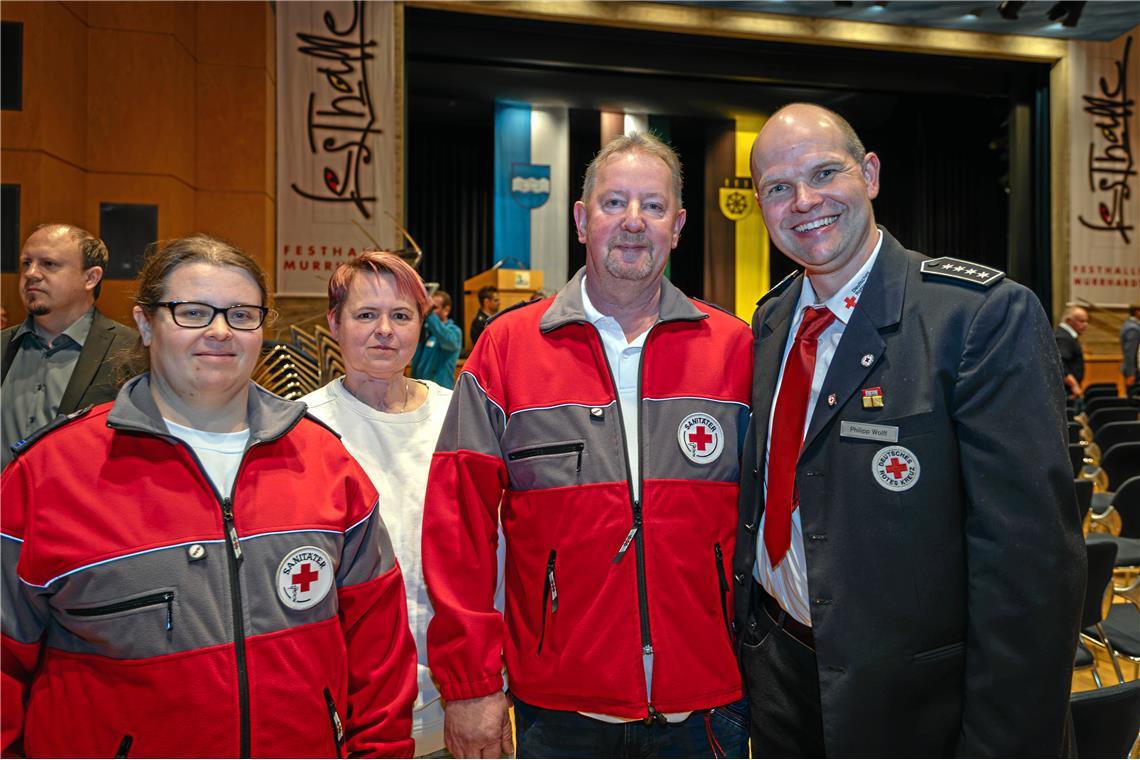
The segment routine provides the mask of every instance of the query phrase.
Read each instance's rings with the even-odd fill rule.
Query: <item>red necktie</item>
[[[787,553],[791,538],[791,516],[798,503],[795,485],[795,472],[804,436],[804,426],[815,366],[818,336],[836,319],[834,313],[827,308],[807,307],[802,322],[786,361],[783,378],[775,407],[767,471],[767,495],[765,505],[764,541],[771,567],[777,566]]]

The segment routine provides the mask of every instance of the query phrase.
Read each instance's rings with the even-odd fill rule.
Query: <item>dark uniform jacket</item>
[[[1066,443],[1060,368],[1046,315],[1034,294],[995,271],[954,261],[946,274],[922,274],[923,265],[941,272],[943,263],[906,250],[885,231],[883,245],[826,376],[796,470],[822,706],[825,749],[829,756],[1055,756],[1061,752],[1086,565]],[[758,525],[762,509],[763,457],[781,356],[804,279],[798,273],[761,301],[753,322],[755,353],[753,420],[745,450],[736,559],[736,618],[743,640],[748,637]],[[899,481],[883,481],[890,447],[903,447],[911,456],[910,472]],[[859,438],[845,422],[877,426],[879,436],[897,434],[897,442]],[[863,404],[863,389],[877,388],[883,405]]]
[[[1063,327],[1057,326],[1054,331],[1054,335],[1062,366],[1062,376],[1072,374],[1079,383],[1083,382],[1085,371],[1085,363],[1082,349],[1079,339],[1074,337]]]
[[[115,376],[119,363],[115,356],[135,346],[138,340],[137,332],[103,315],[96,308],[93,318],[93,322],[59,406],[59,415],[68,414],[86,406],[115,400],[121,383],[117,382]],[[13,340],[19,324],[0,332],[0,343],[4,348],[0,378],[6,376],[20,346]]]

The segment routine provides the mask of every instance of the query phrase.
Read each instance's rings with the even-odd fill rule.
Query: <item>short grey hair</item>
[[[640,153],[657,158],[664,162],[670,171],[673,194],[679,208],[683,207],[682,195],[683,185],[682,166],[678,155],[671,147],[651,133],[634,131],[614,138],[599,151],[587,167],[584,179],[581,200],[584,204],[588,201],[594,190],[598,171],[603,164],[615,156],[626,153]]]

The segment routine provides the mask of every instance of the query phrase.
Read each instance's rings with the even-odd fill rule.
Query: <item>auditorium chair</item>
[[[1113,394],[1111,395],[1116,395],[1118,391],[1118,385],[1114,382],[1100,382],[1096,383],[1090,383],[1085,389],[1086,398],[1089,392],[1098,393],[1102,393],[1107,390]]]
[[[1140,410],[1132,406],[1124,406],[1122,407],[1115,407],[1103,408],[1093,413],[1088,416],[1088,424],[1094,434],[1102,427],[1107,424],[1114,422],[1131,421],[1136,421],[1140,420]]]
[[[1086,758],[1127,758],[1136,745],[1140,724],[1140,681],[1132,681],[1097,690],[1074,693],[1070,700],[1077,757]]]
[[[1092,414],[1102,409],[1113,408],[1137,408],[1137,404],[1130,399],[1113,396],[1102,396],[1085,401],[1084,412],[1091,417]]]
[[[1140,678],[1140,608],[1131,603],[1111,605],[1108,615],[1103,619],[1102,628],[1106,640],[1111,640],[1115,655],[1114,660],[1119,666],[1119,659],[1126,660],[1130,667],[1130,679]]]
[[[1102,452],[1107,452],[1114,444],[1128,442],[1140,442],[1140,421],[1133,422],[1114,422],[1106,424],[1099,429],[1094,437],[1094,441],[1098,444]],[[1070,429],[1070,442],[1080,442],[1072,440],[1072,433]]]
[[[1111,584],[1116,554],[1116,546],[1109,542],[1086,543],[1087,561],[1086,590],[1082,612],[1080,641],[1092,649],[1105,652],[1111,660],[1119,682],[1124,680],[1113,643],[1102,624],[1103,619],[1111,606],[1113,591]],[[1100,687],[1102,683],[1096,668],[1094,659],[1091,665],[1094,682]]]
[[[1119,395],[1116,386],[1106,387],[1097,387],[1091,386],[1085,389],[1081,397],[1084,404],[1087,404],[1093,400],[1104,398],[1118,397]]]
[[[1109,483],[1108,490],[1113,491],[1127,480],[1133,477],[1140,476],[1140,442],[1123,442],[1115,445],[1103,453],[1100,464],[1101,468],[1107,473]]]

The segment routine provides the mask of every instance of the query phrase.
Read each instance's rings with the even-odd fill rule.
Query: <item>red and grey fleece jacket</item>
[[[251,384],[248,409],[251,437],[231,494],[218,495],[190,447],[169,435],[144,375],[126,384],[115,402],[98,406],[40,437],[4,471],[2,479],[2,740],[4,753],[37,756],[278,757],[372,755],[412,757],[411,718],[416,691],[416,654],[407,619],[402,578],[368,478],[329,430],[305,415],[305,405],[280,399]]]
[[[740,698],[743,689],[732,643],[730,565],[734,547],[741,445],[748,418],[752,368],[750,330],[736,317],[686,297],[666,280],[662,287],[660,320],[647,335],[642,352],[638,417],[641,497],[635,501],[626,454],[621,410],[599,333],[582,312],[581,271],[555,298],[513,309],[490,321],[461,373],[430,470],[423,528],[423,567],[436,614],[428,628],[428,660],[445,700],[479,697],[500,689],[504,655],[511,691],[525,702],[549,709],[595,712],[631,718],[709,708]],[[496,577],[496,527],[500,518],[506,542],[506,620],[493,606]],[[646,654],[653,654],[651,696],[647,694],[644,664]]]

